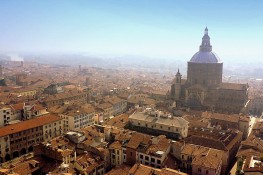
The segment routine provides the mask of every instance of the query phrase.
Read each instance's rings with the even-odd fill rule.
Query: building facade
[[[48,96],[44,101],[44,103],[43,105],[49,108],[55,105],[62,105],[68,103],[74,104],[72,103],[81,104],[86,104],[88,99],[88,92],[78,92],[72,91],[70,92],[65,92]]]
[[[1,154],[0,160],[3,161],[7,161],[13,158],[15,158],[27,153],[33,151],[33,145],[43,142],[44,140],[48,140],[58,135],[54,131],[59,129],[62,124],[61,118],[57,116],[49,114],[39,117],[21,122],[0,128],[0,146],[1,144],[0,150]],[[47,130],[51,133],[50,137],[46,138],[45,134]],[[51,126],[47,128],[46,126]]]
[[[59,115],[62,119],[63,117],[64,128],[64,132],[68,132],[69,131],[83,128],[89,126],[93,125],[95,121],[94,119],[95,115],[95,109],[91,107],[89,108],[82,107],[75,109],[71,109]]]
[[[210,43],[210,38],[208,34],[208,30],[206,27],[199,50],[200,51],[194,54],[194,55],[188,63],[187,74],[187,79],[185,80],[181,79],[182,75],[180,74],[179,69],[174,80],[171,87],[171,95],[173,99],[179,102],[184,106],[195,108],[213,110],[224,112],[238,113],[244,111],[244,108],[247,107],[248,97],[248,88],[249,88],[247,84],[242,84],[226,83],[222,82],[223,67],[223,63],[217,55],[212,50],[212,46]]]
[[[164,112],[160,111],[156,111],[152,109],[148,108],[141,112],[136,112],[130,116],[129,117],[129,127],[133,130],[153,135],[166,135],[167,137],[175,139],[187,137],[188,133],[188,123],[190,122],[186,121],[183,117],[174,117],[173,115],[169,114],[165,114]]]
[[[2,127],[8,124],[10,124],[8,123],[14,120],[20,120],[21,115],[14,110],[10,107],[7,106],[5,107],[0,108],[0,127]]]
[[[102,121],[109,121],[110,117],[114,116],[113,115],[113,108],[112,104],[108,103],[101,103],[103,104],[99,104],[99,105],[95,107],[102,111],[103,115],[103,117]]]
[[[111,104],[113,108],[113,113],[111,114],[115,116],[123,113],[127,110],[127,100],[125,100],[121,99],[116,96],[115,97],[107,98],[103,101],[110,103]]]

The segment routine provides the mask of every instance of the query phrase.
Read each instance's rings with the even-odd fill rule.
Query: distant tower
[[[79,71],[80,73],[82,69],[81,66],[82,65],[79,65]]]
[[[21,61],[21,67],[25,66],[24,65],[23,66],[24,62],[25,61]]]
[[[179,100],[181,96],[181,79],[182,75],[180,73],[179,68],[175,78],[174,89],[174,98],[175,100]]]
[[[0,67],[0,79],[3,75],[3,69],[1,64]]]
[[[86,77],[85,85],[88,86],[90,83],[90,78],[88,77]]]

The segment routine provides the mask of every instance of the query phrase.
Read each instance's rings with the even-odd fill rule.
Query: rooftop
[[[61,118],[55,115],[49,114],[48,114],[32,119],[17,123],[12,125],[8,125],[4,127],[0,128],[0,137],[9,135],[15,133],[23,131],[29,129],[45,125],[51,123],[61,120]]]
[[[152,111],[146,112],[148,111],[145,111],[141,112],[136,112],[130,116],[129,115],[129,119],[133,119],[147,122],[151,123],[155,123],[164,125],[177,127],[180,128],[188,125],[189,122],[183,118],[181,117],[174,117],[171,115],[167,114],[163,114],[159,111]]]

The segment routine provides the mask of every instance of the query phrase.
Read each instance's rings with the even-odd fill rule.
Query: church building
[[[244,84],[226,83],[222,82],[223,67],[223,63],[217,55],[212,50],[212,46],[210,43],[210,38],[208,34],[208,30],[209,29],[205,28],[204,35],[198,52],[194,54],[190,61],[188,61],[187,74],[187,79],[182,79],[182,76],[178,69],[177,73],[171,87],[171,97],[180,104],[191,108],[195,108],[207,110],[210,110],[227,113],[239,113],[243,111],[247,105],[248,99],[248,84]]]

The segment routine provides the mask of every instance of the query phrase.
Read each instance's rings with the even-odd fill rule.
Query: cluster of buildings
[[[229,170],[231,164],[235,157],[233,157],[236,153],[242,140],[242,132],[230,129],[223,133],[222,130],[212,129],[198,130],[184,138],[174,140],[165,135],[152,136],[141,132],[125,129],[133,121],[132,117],[136,112],[130,115],[124,114],[111,119],[103,125],[94,125],[69,131],[62,134],[56,134],[56,130],[63,131],[62,119],[59,117],[49,125],[49,123],[39,127],[34,126],[34,132],[32,133],[27,130],[27,138],[35,134],[39,136],[35,138],[33,145],[25,143],[21,145],[15,141],[21,139],[23,140],[24,136],[18,136],[23,131],[15,131],[16,137],[9,135],[1,138],[3,139],[1,147],[5,145],[10,139],[11,150],[15,152],[13,156],[25,155],[17,159],[18,163],[11,167],[10,162],[3,163],[3,167],[0,171],[10,172],[16,169],[16,173],[24,174],[15,168],[26,163],[31,164],[33,160],[38,165],[24,173],[42,172],[61,173],[102,174],[113,174],[119,172],[124,172],[128,174],[132,172],[141,171],[139,167],[143,167],[153,174],[159,172],[166,172],[170,174],[226,174]],[[32,152],[31,157],[26,157],[28,152]],[[23,151],[16,154],[18,148]],[[40,116],[39,120],[43,118],[48,116]],[[33,150],[27,150],[23,153],[24,148]],[[49,137],[41,135],[47,133]],[[52,168],[49,166],[53,162]],[[48,165],[44,162],[50,162]]]

